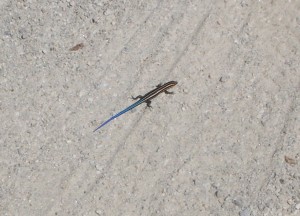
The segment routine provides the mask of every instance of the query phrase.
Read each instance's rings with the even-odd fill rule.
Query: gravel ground
[[[180,215],[237,215],[241,216],[260,215],[300,215],[300,96],[300,1],[252,1],[248,0],[230,1],[191,0],[187,1],[139,0],[126,1],[106,0],[50,1],[22,0],[14,1],[2,0],[0,4],[0,48],[0,105],[1,113],[0,148],[0,215]],[[179,81],[173,89],[174,95],[161,94],[152,101],[152,109],[147,109],[144,104],[118,118],[96,132],[92,132],[100,123],[132,103],[131,96],[147,93],[157,85],[172,80]]]

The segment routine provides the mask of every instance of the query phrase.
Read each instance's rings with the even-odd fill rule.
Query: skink
[[[177,83],[176,81],[171,81],[161,85],[161,84],[159,85],[153,90],[144,95],[145,96],[140,95],[136,97],[132,97],[133,100],[139,99],[138,101],[128,107],[116,114],[111,117],[111,118],[104,122],[93,131],[94,132],[101,128],[114,119],[131,110],[132,109],[145,102],[149,108],[150,106],[151,108],[151,100],[161,93],[163,92],[167,94],[173,94],[173,92],[170,92],[166,90],[168,89],[175,86]]]

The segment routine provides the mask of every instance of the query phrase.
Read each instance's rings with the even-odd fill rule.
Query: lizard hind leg
[[[152,108],[151,103],[151,101],[149,99],[147,102],[146,100],[147,107]]]
[[[133,97],[132,95],[132,98],[133,100],[142,99],[143,96],[141,95],[136,96],[138,97]]]

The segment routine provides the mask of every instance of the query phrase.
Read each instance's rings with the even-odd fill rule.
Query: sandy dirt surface
[[[2,0],[0,4],[0,112],[0,215],[109,215],[196,215],[237,215],[241,216],[262,215],[300,215],[300,68],[300,1],[295,0],[285,1],[229,1],[191,0],[187,1],[137,0],[130,1],[86,0],[49,1],[23,0],[14,1]],[[152,101],[152,109],[147,109],[145,103],[120,117],[93,134],[94,129],[112,115],[132,104],[131,96],[143,95],[160,84],[172,80],[179,81],[173,89],[174,95],[161,94]]]

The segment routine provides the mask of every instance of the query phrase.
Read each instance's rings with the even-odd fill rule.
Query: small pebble
[[[247,208],[243,210],[238,214],[241,216],[250,216],[251,214],[250,210]]]

